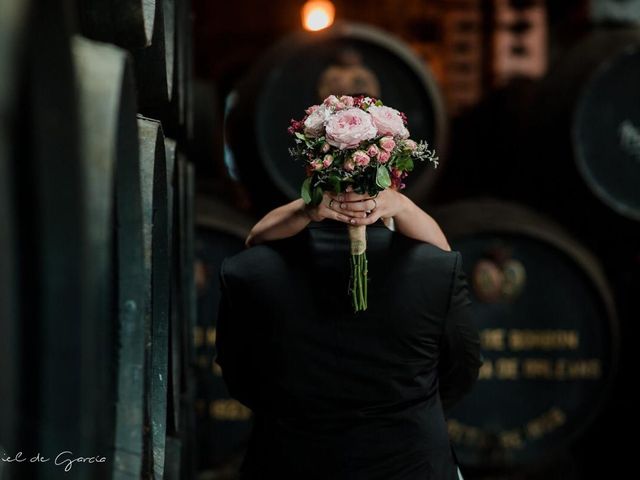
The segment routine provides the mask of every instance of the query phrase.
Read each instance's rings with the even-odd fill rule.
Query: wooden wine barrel
[[[192,21],[190,13],[190,3],[186,0],[163,0],[158,2],[155,26],[153,34],[154,40],[149,46],[132,50],[135,56],[136,69],[140,106],[140,112],[144,115],[161,121],[165,135],[181,143],[189,141],[193,135],[193,103],[191,90],[193,81],[192,40]]]
[[[27,23],[29,2],[15,1],[5,2],[0,6],[0,363],[3,367],[3,380],[0,384],[0,455],[16,450],[19,421],[16,414],[19,410],[19,381],[20,375],[19,346],[16,341],[20,327],[18,305],[18,279],[17,223],[14,184],[13,152],[17,145],[11,129],[15,115],[19,76],[18,77],[22,35]],[[5,469],[0,466],[0,477]]]
[[[16,428],[15,421],[15,413],[18,407],[17,375],[18,359],[18,350],[15,341],[18,329],[15,300],[17,280],[15,225],[12,182],[13,178],[9,167],[8,144],[8,135],[4,132],[0,132],[0,363],[3,367],[4,380],[0,386],[0,398],[2,398],[0,409],[0,454],[4,454],[11,446],[15,445]]]
[[[160,122],[140,116],[138,120],[140,143],[141,180],[145,271],[148,280],[146,296],[147,301],[146,318],[146,357],[148,367],[146,371],[146,405],[149,435],[147,440],[146,467],[153,478],[162,478],[164,465],[167,409],[167,397],[169,322],[170,280],[169,273],[169,241],[168,220],[166,154],[163,131]]]
[[[176,175],[177,145],[175,141],[170,139],[165,139],[165,145],[167,165],[167,209],[168,219],[171,284],[169,315],[169,344],[167,416],[167,435],[165,441],[165,454],[164,475],[167,480],[181,479],[181,458],[183,454],[183,444],[181,419],[182,395],[181,388],[182,340],[181,331],[182,327],[179,306],[179,281],[178,247],[180,239],[180,232],[175,229],[179,222],[175,221],[178,214],[177,201]]]
[[[80,455],[104,455],[106,463],[73,469],[64,475],[70,478],[137,478],[142,442],[142,389],[135,390],[141,383],[142,356],[145,339],[135,331],[142,332],[142,285],[142,235],[135,96],[131,66],[125,53],[114,47],[96,44],[80,37],[70,39],[62,7],[49,3],[26,9],[24,32],[38,32],[37,36],[24,34],[21,52],[10,70],[16,77],[11,116],[6,117],[3,103],[0,152],[7,146],[13,168],[11,179],[11,197],[2,207],[10,206],[11,233],[22,248],[12,251],[1,245],[1,258],[7,253],[15,267],[20,264],[20,276],[9,291],[15,322],[3,326],[2,337],[12,344],[5,354],[13,357],[2,377],[12,392],[2,396],[2,410],[10,413],[15,434],[1,435],[8,454],[40,452],[47,457],[59,454],[61,446]],[[3,478],[54,478],[57,467],[49,463],[16,463],[1,471]],[[11,118],[11,138],[4,142],[4,118]],[[114,199],[127,206],[119,209]]]
[[[78,4],[78,16],[82,33],[87,37],[112,43],[128,48],[135,56],[136,76],[139,100],[139,112],[148,117],[160,120],[166,135],[180,142],[187,141],[193,137],[193,94],[191,90],[193,79],[193,60],[191,3],[187,0],[118,0],[107,2],[92,0],[81,0]]]
[[[180,330],[181,326],[178,308],[178,270],[176,245],[177,247],[179,239],[179,232],[174,231],[175,223],[175,202],[176,198],[175,179],[176,151],[177,145],[175,141],[170,139],[165,139],[165,150],[167,169],[167,212],[168,220],[171,290],[169,313],[169,370],[168,421],[167,428],[168,432],[177,433],[179,429],[180,387],[181,381],[180,377],[181,355],[182,355]]]
[[[133,49],[149,46],[153,39],[154,26],[156,17],[156,3],[164,0],[78,0],[76,3],[81,33],[88,38],[116,44],[125,48]]]
[[[196,428],[194,410],[195,389],[193,339],[193,331],[195,323],[194,247],[194,205],[195,171],[192,164],[188,161],[183,152],[178,151],[174,173],[175,189],[175,202],[176,214],[174,218],[174,230],[179,233],[179,240],[176,246],[178,264],[176,274],[179,285],[178,289],[179,302],[181,354],[180,374],[181,384],[181,399],[179,424],[181,447],[180,470],[181,478],[192,478],[196,475],[195,452],[197,448],[195,434]]]
[[[157,113],[168,104],[171,99],[173,88],[173,80],[175,37],[175,0],[157,0],[155,6],[156,10],[151,44],[141,49],[134,49],[139,109],[144,114],[153,118],[158,118]]]
[[[227,118],[226,136],[242,181],[246,183],[259,212],[266,211],[277,205],[300,196],[300,188],[304,175],[304,166],[294,161],[287,152],[293,141],[287,130],[291,118],[301,119],[307,106],[321,102],[324,91],[338,94],[355,93],[364,90],[381,98],[384,103],[406,113],[412,138],[427,140],[437,151],[442,162],[445,157],[445,136],[446,128],[442,97],[429,70],[410,48],[390,34],[366,25],[336,22],[335,26],[320,32],[300,32],[289,35],[269,50],[237,87]],[[407,179],[407,194],[416,199],[424,197],[443,166],[436,169],[418,161],[415,169]],[[335,75],[340,81],[333,81]]]
[[[16,302],[17,282],[16,245],[14,234],[16,225],[13,213],[14,208],[12,183],[14,177],[10,174],[8,149],[8,133],[3,131],[0,134],[0,365],[3,365],[3,375],[4,379],[0,387],[0,455],[5,456],[17,445],[16,439],[17,435],[16,414],[18,407],[19,392],[17,388],[19,367],[18,356],[19,351],[15,341],[18,336],[18,326]],[[4,468],[0,467],[0,478]]]
[[[84,62],[79,57],[87,51],[71,36],[63,5],[53,2],[39,4],[4,2],[0,8],[1,27],[0,68],[2,75],[0,98],[0,163],[3,179],[11,185],[2,191],[0,258],[0,281],[12,280],[5,292],[11,297],[0,307],[10,309],[0,322],[3,342],[10,344],[2,353],[3,387],[10,391],[0,399],[2,448],[10,456],[36,454],[50,458],[65,450],[81,455],[104,455],[107,462],[69,471],[65,476],[74,479],[97,479],[113,477],[115,435],[119,412],[115,407],[117,399],[117,321],[111,304],[113,268],[111,253],[113,249],[113,147],[106,142],[91,145],[93,115],[98,109],[106,117],[101,134],[115,142],[115,130],[126,136],[128,132],[118,115],[135,114],[135,96],[120,93],[127,86],[114,72],[126,77],[122,58],[110,55]],[[56,477],[56,465],[2,461],[2,477],[43,479]],[[97,70],[115,81],[103,91],[92,76]]]
[[[193,20],[191,4],[183,0],[180,4],[181,12],[180,10],[182,30],[176,38],[177,44],[182,54],[182,59],[181,67],[182,69],[181,84],[178,91],[182,93],[183,97],[180,119],[184,129],[184,138],[190,140],[193,138],[194,110],[193,104],[194,100],[193,93],[194,71],[193,32]]]
[[[176,169],[178,190],[178,204],[179,214],[177,227],[180,233],[179,253],[180,297],[180,313],[182,320],[182,347],[184,352],[182,356],[182,391],[187,392],[189,388],[190,367],[194,359],[191,339],[193,330],[194,318],[193,292],[194,288],[193,271],[193,225],[190,221],[192,207],[191,190],[193,179],[189,179],[193,172],[192,167],[183,155],[179,155]]]
[[[92,355],[82,348],[87,339],[81,327],[88,318],[87,287],[86,280],[90,266],[83,254],[83,246],[88,230],[83,208],[84,194],[82,188],[83,170],[79,155],[77,101],[68,27],[61,7],[55,4],[37,5],[26,3],[24,23],[19,32],[20,52],[4,73],[16,76],[13,91],[14,108],[10,120],[11,136],[9,140],[12,175],[14,234],[16,250],[12,252],[14,264],[19,270],[14,292],[14,323],[10,339],[17,362],[6,366],[17,383],[9,386],[15,390],[6,400],[19,399],[18,405],[7,413],[14,415],[15,443],[7,446],[13,456],[17,450],[54,452],[61,444],[72,450],[99,447],[101,423],[96,417],[107,412],[91,402],[92,392],[100,383],[86,376],[86,372],[97,366]],[[7,475],[19,478],[45,478],[52,473],[48,465],[6,464]],[[82,473],[77,471],[70,478],[79,478]],[[37,37],[27,33],[38,31]]]
[[[640,31],[636,29],[595,29],[579,41],[550,68],[549,73],[540,86],[535,104],[537,108],[532,112],[533,126],[529,132],[523,165],[527,170],[527,179],[530,189],[538,192],[541,201],[550,204],[557,202],[559,208],[565,208],[567,217],[578,216],[577,221],[587,222],[593,218],[601,203],[621,216],[634,220],[640,220],[640,195],[637,188],[640,183],[640,91],[637,87],[640,82]],[[559,200],[569,189],[572,193],[561,205]]]
[[[85,205],[89,234],[86,240],[86,252],[93,266],[87,281],[90,322],[85,322],[86,344],[97,346],[88,352],[96,356],[92,363],[102,375],[96,375],[96,370],[86,373],[105,381],[105,385],[93,389],[84,395],[94,395],[90,403],[105,404],[109,409],[112,401],[116,406],[114,425],[104,425],[104,431],[114,431],[113,476],[121,478],[137,478],[142,466],[144,417],[144,367],[145,342],[144,329],[145,283],[140,160],[137,145],[136,99],[131,61],[128,53],[120,48],[77,36],[72,40],[78,88],[81,132],[80,147],[84,176],[82,183],[86,196]],[[102,415],[99,420],[110,423],[111,417]],[[117,387],[106,382],[110,378],[116,378]]]
[[[221,203],[203,198],[198,198],[198,208],[196,242],[197,322],[194,338],[196,354],[197,388],[196,412],[197,416],[198,470],[221,474],[234,466],[244,453],[251,428],[251,411],[230,396],[221,375],[221,369],[215,361],[216,355],[215,345],[217,317],[220,297],[219,271],[222,260],[243,250],[245,239],[254,223],[253,219]]]
[[[176,139],[180,142],[188,142],[193,136],[193,58],[191,4],[186,0],[175,0],[174,13],[175,18],[174,51],[174,63],[171,100],[170,104],[157,115],[163,122],[163,127],[169,136]]]
[[[193,234],[193,202],[194,170],[188,163],[174,140],[166,139],[168,216],[171,278],[169,341],[169,364],[166,437],[165,441],[164,478],[171,479],[193,478],[195,474],[194,455],[195,444],[194,405],[194,397],[193,363],[190,357],[191,353],[187,346],[191,341],[193,306],[193,258],[192,254]]]
[[[450,241],[452,249],[462,252],[463,268],[469,280],[472,301],[473,320],[480,332],[484,361],[478,381],[472,392],[448,413],[449,433],[459,459],[466,468],[516,468],[551,463],[583,437],[609,404],[614,375],[618,367],[619,345],[619,328],[612,293],[598,261],[585,249],[555,224],[523,207],[495,200],[463,200],[432,212]],[[590,431],[596,438],[607,438],[605,434]]]

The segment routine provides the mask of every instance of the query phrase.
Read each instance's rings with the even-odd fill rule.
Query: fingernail
[[[350,219],[350,223],[355,223],[355,219],[351,218],[353,219]]]
[[[346,204],[342,203],[340,204],[340,208],[344,208],[342,209],[346,208]]]

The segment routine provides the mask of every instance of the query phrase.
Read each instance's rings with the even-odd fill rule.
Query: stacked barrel
[[[459,123],[457,140],[452,149],[457,158],[439,185],[440,197],[456,201],[432,212],[447,234],[454,249],[461,250],[473,289],[477,325],[480,329],[485,358],[477,389],[449,415],[449,432],[470,478],[598,478],[613,475],[597,456],[620,455],[619,447],[600,441],[615,435],[615,426],[626,420],[633,402],[624,392],[633,353],[638,311],[635,297],[640,276],[639,169],[637,135],[639,125],[640,31],[636,25],[589,25],[562,48],[553,44],[555,55],[545,76],[538,81],[520,80],[496,92]]]
[[[193,278],[194,236],[194,169],[185,152],[192,131],[191,84],[191,52],[189,2],[178,0],[35,2],[11,0],[0,5],[0,211],[0,366],[3,378],[0,405],[1,478],[18,479],[193,478],[194,389],[192,334],[195,321],[195,294]]]

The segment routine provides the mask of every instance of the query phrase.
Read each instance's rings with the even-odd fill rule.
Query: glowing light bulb
[[[302,18],[304,29],[311,31],[319,31],[332,25],[335,17],[335,7],[331,1],[307,1],[302,8]]]

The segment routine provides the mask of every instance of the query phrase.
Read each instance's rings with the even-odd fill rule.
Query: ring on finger
[[[334,199],[331,199],[328,205],[329,208],[333,207],[332,206],[332,202],[333,204]]]

